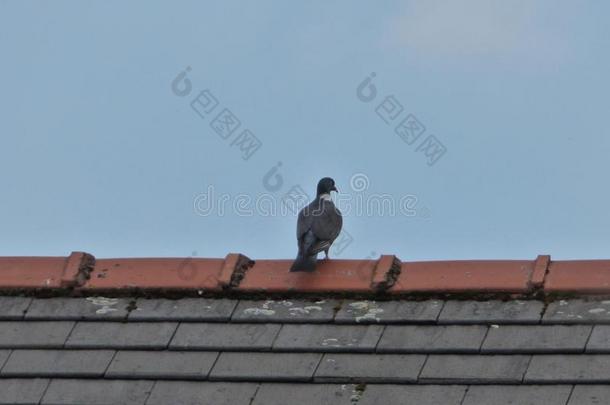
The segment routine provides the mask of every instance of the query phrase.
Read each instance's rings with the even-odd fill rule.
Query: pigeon
[[[298,216],[297,225],[298,254],[290,270],[292,272],[311,272],[315,271],[318,253],[324,251],[326,259],[328,259],[328,252],[333,242],[340,233],[342,226],[342,216],[339,210],[335,206],[330,197],[331,191],[338,192],[333,179],[329,177],[325,177],[320,180],[317,186],[317,196],[311,203],[300,211]]]

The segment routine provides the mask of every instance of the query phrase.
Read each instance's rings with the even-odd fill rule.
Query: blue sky
[[[346,259],[394,253],[404,260],[491,258],[532,258],[542,253],[558,258],[607,258],[610,239],[610,194],[605,180],[610,169],[610,139],[607,128],[610,61],[608,49],[610,2],[518,1],[287,2],[11,1],[0,1],[0,112],[0,255],[62,255],[80,249],[102,257],[176,256],[222,257],[229,252],[241,252],[253,258],[291,258],[296,254],[295,215],[242,215],[234,209],[203,214],[193,204],[211,187],[217,195],[258,197],[266,193],[278,203],[295,184],[313,196],[318,178],[331,175],[347,198],[386,194],[396,202],[405,196],[416,196],[415,215],[359,215],[345,212],[344,226],[354,240],[333,255]],[[426,128],[413,144],[406,143],[393,129],[410,113]],[[234,133],[219,135],[210,124],[227,107],[241,123]],[[206,89],[219,104],[207,115],[199,116],[190,105]],[[432,166],[420,145],[432,134],[446,151]],[[237,139],[246,128],[262,143],[246,161]],[[357,88],[372,72],[376,98],[366,103],[357,96]],[[264,178],[277,163],[282,186],[271,191]],[[401,104],[383,121],[384,101],[390,96]],[[184,79],[171,83],[188,67],[189,93]],[[365,190],[352,187],[355,178],[366,180]]]

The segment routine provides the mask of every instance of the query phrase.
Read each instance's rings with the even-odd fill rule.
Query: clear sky
[[[540,253],[558,258],[610,258],[610,194],[606,180],[610,171],[609,101],[610,87],[610,2],[604,1],[306,1],[191,1],[4,1],[0,1],[0,255],[64,255],[80,249],[101,257],[174,256],[222,257],[229,252],[241,252],[253,258],[291,258],[296,254],[295,215],[279,210],[293,186],[299,186],[312,197],[319,177],[332,176],[344,198],[355,204],[383,194],[391,202],[407,201],[408,209],[367,213],[357,209],[344,210],[344,228],[353,240],[332,253],[335,257],[357,258],[394,253],[404,260],[533,258]],[[277,206],[276,214],[244,198]],[[207,203],[220,199],[229,203],[223,211]]]

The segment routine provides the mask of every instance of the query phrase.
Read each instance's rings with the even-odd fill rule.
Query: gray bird
[[[311,272],[315,270],[316,266],[318,253],[324,251],[327,259],[328,257],[328,252],[333,242],[340,233],[342,226],[342,216],[339,210],[335,206],[330,197],[331,191],[338,192],[333,179],[326,176],[320,180],[317,186],[317,196],[311,203],[299,212],[297,226],[298,254],[290,270],[292,272],[302,271]]]

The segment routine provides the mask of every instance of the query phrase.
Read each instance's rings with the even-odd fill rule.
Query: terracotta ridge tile
[[[385,291],[393,286],[401,271],[402,263],[400,259],[393,255],[382,255],[377,262],[374,270],[372,284],[372,289],[376,291]]]
[[[255,262],[243,254],[237,253],[229,253],[226,257],[218,277],[219,284],[224,288],[229,288],[238,286],[248,270],[249,269],[254,266]]]
[[[81,286],[89,279],[90,275],[94,268],[95,264],[95,257],[89,253],[81,252],[72,252],[66,261],[66,266],[63,272],[60,283],[61,287],[70,287]]]
[[[548,273],[551,256],[549,255],[538,255],[536,259],[534,269],[530,280],[530,284],[533,289],[538,289],[543,287],[545,279]]]

